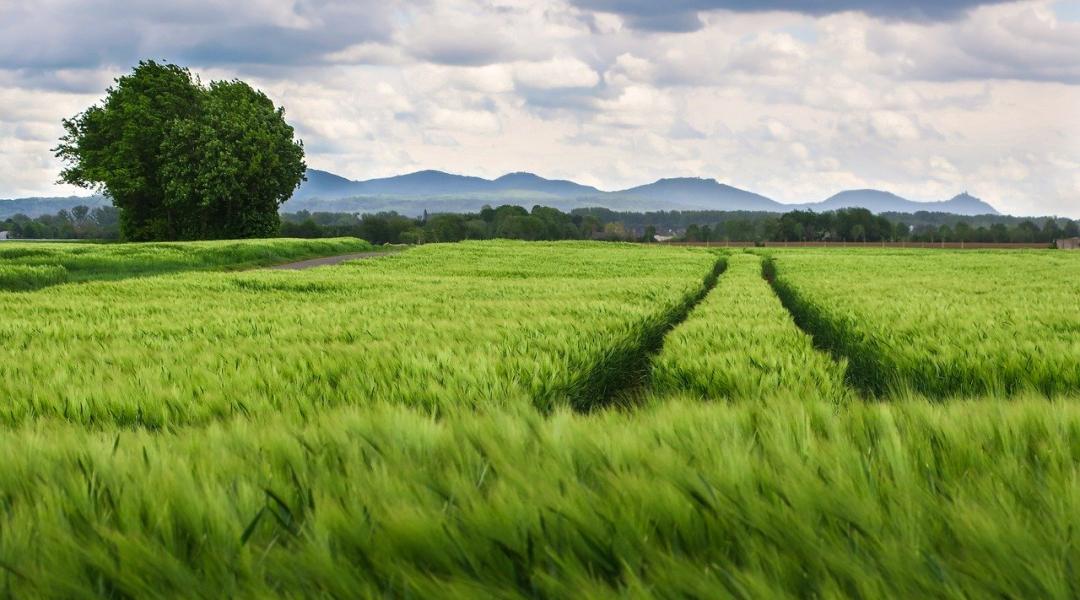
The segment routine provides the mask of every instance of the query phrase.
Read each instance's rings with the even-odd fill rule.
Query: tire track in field
[[[726,256],[718,256],[711,270],[704,279],[700,288],[687,296],[678,304],[643,324],[640,335],[616,341],[611,351],[588,369],[577,387],[568,391],[571,407],[577,412],[586,412],[612,406],[631,407],[639,403],[644,396],[648,386],[653,358],[662,350],[665,338],[669,332],[686,320],[697,305],[705,299],[713,289],[727,265]]]
[[[668,346],[653,362],[649,391],[655,398],[682,396],[704,400],[743,401],[755,402],[773,398],[816,398],[845,402],[853,396],[853,391],[844,381],[844,364],[815,348],[810,337],[797,326],[770,286],[763,278],[763,261],[757,254],[744,252],[730,255],[724,277],[684,324],[668,337]]]
[[[769,283],[775,293],[798,327],[811,338],[815,348],[830,355],[834,360],[846,362],[845,382],[866,398],[880,398],[888,394],[888,367],[877,359],[878,354],[876,350],[866,345],[853,342],[854,337],[849,330],[840,323],[828,318],[818,306],[803,297],[789,284],[778,277],[774,257],[763,256],[763,276]]]

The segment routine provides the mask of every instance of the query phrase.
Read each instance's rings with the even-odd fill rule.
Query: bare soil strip
[[[382,251],[380,252],[364,252],[324,257],[276,265],[266,268],[274,270],[301,270],[330,265],[335,265],[347,261],[354,260],[378,258],[388,256],[395,253],[391,251]]]

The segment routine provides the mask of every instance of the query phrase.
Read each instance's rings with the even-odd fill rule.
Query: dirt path
[[[324,257],[270,266],[269,269],[278,270],[300,270],[323,266],[338,264],[350,260],[369,259],[387,256],[396,253],[393,251],[384,251],[380,252],[364,252]]]

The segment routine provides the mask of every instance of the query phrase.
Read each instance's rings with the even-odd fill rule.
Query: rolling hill
[[[103,196],[70,196],[68,197],[36,197],[12,199],[0,199],[0,219],[5,219],[20,214],[33,218],[44,215],[56,214],[61,210],[69,210],[80,205],[92,208],[111,205],[110,201]]]
[[[720,183],[713,179],[691,178],[665,178],[652,183],[612,193],[618,195],[646,199],[661,203],[673,203],[697,209],[708,210],[734,210],[780,212],[791,210],[784,205],[761,195]]]
[[[360,181],[354,181],[323,171],[310,169],[308,178],[284,207],[285,211],[312,210],[353,212],[394,211],[411,215],[427,212],[475,211],[485,205],[514,204],[530,207],[537,203],[565,210],[583,207],[600,207],[618,210],[701,210],[783,212],[799,209],[819,212],[843,208],[862,207],[876,213],[887,212],[913,213],[919,211],[944,212],[968,216],[999,213],[987,203],[966,193],[945,201],[931,202],[916,202],[886,191],[865,189],[843,191],[823,201],[794,204],[784,204],[759,194],[721,183],[713,179],[681,177],[661,179],[655,182],[622,190],[608,192],[566,180],[551,180],[526,172],[511,173],[492,180],[428,170],[398,176]]]
[[[965,192],[945,201],[929,202],[918,202],[909,200],[888,192],[877,190],[863,189],[843,191],[821,202],[805,204],[801,206],[818,212],[856,207],[865,208],[875,213],[890,212],[912,213],[922,211],[969,215],[999,214],[991,205]]]
[[[886,191],[867,189],[842,191],[822,201],[794,204],[781,203],[762,195],[705,178],[664,178],[648,184],[617,191],[605,191],[571,181],[547,179],[529,172],[514,172],[492,179],[427,170],[397,176],[358,181],[317,169],[308,169],[307,178],[281,211],[370,212],[393,211],[412,216],[428,212],[474,212],[486,205],[515,204],[530,208],[537,203],[564,211],[588,206],[624,211],[686,210],[744,211],[780,213],[798,209],[820,212],[858,206],[879,213],[940,212],[966,216],[999,214],[991,205],[965,192],[947,200],[934,202],[916,202]],[[72,208],[80,204],[92,207],[110,204],[107,198],[99,196],[57,198],[28,198],[0,201],[0,220],[20,213],[33,217]]]
[[[549,180],[530,173],[521,172],[507,174],[494,180],[458,175],[432,170],[425,170],[397,176],[360,181],[352,181],[328,172],[310,169],[307,173],[308,180],[304,182],[293,196],[293,200],[315,198],[325,200],[361,196],[447,196],[518,191],[561,197],[584,197],[603,193],[595,188],[563,180]]]

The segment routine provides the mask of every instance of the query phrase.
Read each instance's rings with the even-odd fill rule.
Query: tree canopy
[[[284,109],[275,106],[265,94],[240,81],[215,81],[205,86],[184,67],[145,60],[109,88],[104,101],[63,122],[66,134],[54,151],[66,164],[59,181],[105,192],[119,210],[123,238],[136,241],[155,240],[263,237],[275,235],[280,225],[277,210],[305,177],[304,148],[284,118]]]

